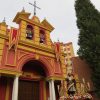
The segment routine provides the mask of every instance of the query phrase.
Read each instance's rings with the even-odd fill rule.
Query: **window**
[[[31,25],[27,25],[26,32],[26,38],[29,39],[33,39],[33,27]]]
[[[40,43],[41,43],[45,44],[46,40],[45,38],[45,34],[44,30],[40,30]]]
[[[68,49],[69,52],[70,50],[70,48],[66,48]]]
[[[66,51],[66,47],[63,46],[63,51]]]

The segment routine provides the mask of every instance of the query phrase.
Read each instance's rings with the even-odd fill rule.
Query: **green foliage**
[[[75,2],[75,6],[77,21],[77,26],[79,30],[79,34],[78,43],[79,47],[80,47],[78,51],[78,54],[81,58],[86,60],[90,66],[93,72],[92,79],[95,87],[96,93],[100,98],[100,81],[99,83],[100,79],[100,12],[96,10],[92,3],[91,4],[90,0],[76,0]]]

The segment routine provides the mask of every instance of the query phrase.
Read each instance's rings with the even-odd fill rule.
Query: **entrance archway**
[[[31,60],[26,63],[24,65],[22,69],[22,76],[20,77],[19,84],[18,99],[19,100],[43,100],[44,97],[40,95],[43,95],[44,89],[44,85],[43,83],[46,76],[46,73],[44,68],[44,64],[39,61],[35,60]]]

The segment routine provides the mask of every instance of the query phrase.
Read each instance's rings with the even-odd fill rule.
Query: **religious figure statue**
[[[81,94],[84,94],[88,92],[89,90],[90,92],[90,86],[89,82],[87,83],[86,83],[84,78],[82,79],[81,88]]]
[[[54,42],[54,46],[56,57],[58,63],[60,60],[61,51],[60,48],[60,42],[59,41],[55,43]]]
[[[81,85],[81,94],[85,94],[85,86],[82,82]]]
[[[74,79],[74,75],[72,74],[68,74],[68,76],[66,80],[67,82],[67,92],[69,96],[74,96],[76,92],[76,80]]]
[[[83,77],[81,85],[81,89],[82,99],[85,100],[93,100],[93,98],[91,94],[87,92],[91,91],[90,90],[90,83],[88,82],[86,83],[84,78]]]

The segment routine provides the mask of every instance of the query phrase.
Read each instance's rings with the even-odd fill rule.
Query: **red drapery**
[[[10,34],[9,37],[9,50],[13,45],[16,46],[18,42],[18,29],[12,28],[11,27],[9,34]]]

